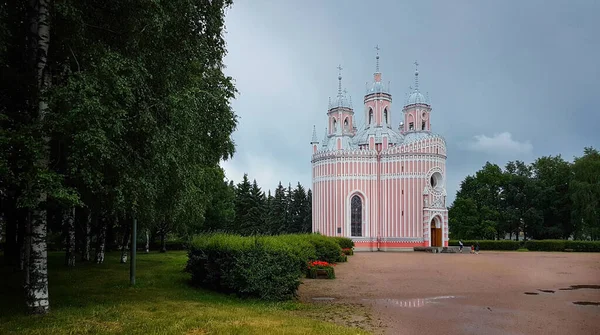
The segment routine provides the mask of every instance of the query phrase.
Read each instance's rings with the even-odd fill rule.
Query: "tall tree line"
[[[265,235],[272,235],[290,233],[307,233],[312,231],[312,193],[309,188],[308,192],[299,182],[294,189],[289,183],[286,189],[280,182],[272,195],[270,190],[265,193],[259,186],[256,180],[250,181],[246,173],[237,185],[232,182],[223,182],[218,190],[214,195],[206,215],[204,229],[210,231],[226,231],[246,235],[260,234]]]
[[[502,170],[498,165],[487,162],[475,175],[466,177],[461,184],[453,204],[449,209],[450,231],[453,238],[476,239],[502,239],[507,235],[518,240],[521,236],[527,239],[581,239],[600,240],[600,152],[596,149],[586,146],[582,157],[576,157],[572,163],[564,160],[560,155],[542,157],[529,164],[519,161],[510,161]]]
[[[163,237],[172,232],[189,235],[204,223],[210,205],[225,200],[212,197],[213,191],[219,188],[224,177],[218,162],[233,155],[234,145],[230,136],[238,122],[229,102],[237,93],[231,79],[223,74],[223,58],[226,52],[223,34],[225,9],[232,4],[230,0],[121,1],[117,0],[30,0],[26,1],[0,1],[0,223],[5,236],[4,261],[22,273],[27,306],[32,314],[49,312],[47,256],[48,233],[60,232],[65,242],[65,264],[73,267],[78,249],[83,261],[103,262],[105,250],[112,244],[120,244],[126,251],[132,220],[137,219],[142,232],[152,232]]]

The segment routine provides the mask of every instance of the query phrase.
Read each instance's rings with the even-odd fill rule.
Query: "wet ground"
[[[600,254],[586,253],[492,252],[483,252],[478,255],[468,254],[436,254],[417,252],[404,253],[357,253],[349,258],[349,262],[336,265],[336,280],[305,280],[300,289],[301,299],[308,302],[319,303],[367,306],[371,315],[362,327],[386,334],[407,334],[430,333],[461,334],[600,334]]]

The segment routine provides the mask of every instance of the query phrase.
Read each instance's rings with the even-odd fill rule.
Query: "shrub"
[[[600,241],[581,241],[559,240],[530,240],[525,243],[526,248],[531,251],[565,251],[567,248],[575,252],[600,252]]]
[[[525,243],[525,247],[530,251],[564,251],[566,248],[566,242],[568,241],[562,240],[530,240]]]
[[[338,258],[337,262],[347,262],[348,260],[348,256],[345,254],[343,253],[339,255]]]
[[[570,249],[573,249],[573,251],[580,252],[600,252],[600,241],[566,241],[566,247]]]
[[[307,267],[308,262],[321,261],[329,263],[336,263],[342,254],[341,248],[332,238],[315,234],[305,234],[255,237],[243,237],[235,235],[221,234],[210,234],[196,237],[190,244],[188,263],[185,270],[192,274],[192,283],[201,286],[225,292],[233,292],[241,296],[251,296],[266,300],[284,300],[294,297],[298,288],[302,275],[310,271]]]
[[[351,249],[354,247],[354,243],[352,240],[352,239],[345,237],[331,237],[333,240],[337,242],[339,246],[343,249]]]
[[[475,245],[478,241],[481,250],[518,250],[521,246],[522,242],[518,241],[506,240],[462,240],[465,248],[469,249],[471,245]],[[458,240],[450,240],[449,243],[450,246],[458,246]]]
[[[267,300],[281,300],[288,299],[294,296],[300,283],[302,268],[307,262],[299,255],[297,247],[269,237],[243,237],[234,235],[214,234],[214,235],[197,237],[192,241],[186,270],[192,274],[192,283],[225,292],[234,292],[241,296],[252,296]]]
[[[348,256],[353,255],[354,255],[353,249],[351,248],[342,248],[342,252],[346,255]]]

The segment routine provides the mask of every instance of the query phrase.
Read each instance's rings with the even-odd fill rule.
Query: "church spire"
[[[341,70],[343,69],[340,63],[337,68],[339,72],[338,75],[338,97],[341,97],[342,95],[342,81],[341,83],[342,77]]]
[[[419,89],[419,83],[418,78],[419,74],[418,69],[418,65],[419,65],[417,61],[414,62],[415,68],[415,91],[418,91]]]
[[[377,44],[375,48],[377,50],[376,53],[376,73],[380,73],[379,66],[379,57],[380,59],[379,52],[380,49]]]

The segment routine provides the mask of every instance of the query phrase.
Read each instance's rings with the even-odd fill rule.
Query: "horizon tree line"
[[[503,239],[507,236],[519,240],[521,235],[525,239],[561,239],[600,240],[600,151],[591,147],[585,147],[581,157],[575,157],[573,162],[566,161],[560,155],[540,157],[529,165],[519,160],[508,162],[503,170],[498,165],[488,162],[473,175],[468,176],[462,181],[454,202],[449,209],[449,221],[451,237],[455,239]]]

